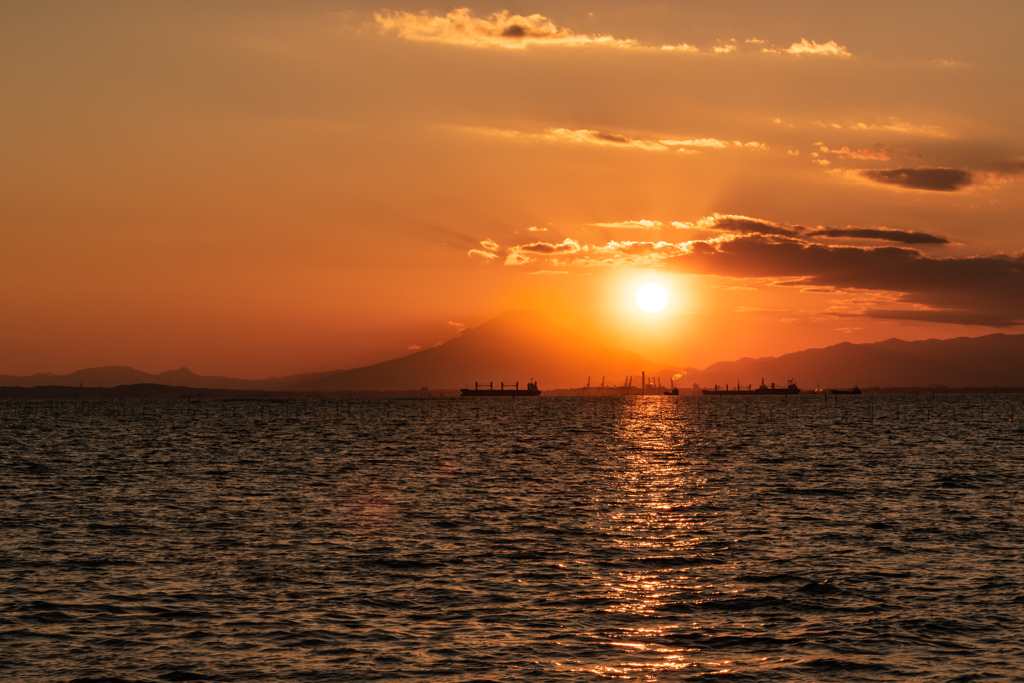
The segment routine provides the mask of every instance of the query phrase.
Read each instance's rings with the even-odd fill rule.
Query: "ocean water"
[[[1024,395],[861,396],[287,400],[45,401],[0,403],[0,680],[28,682],[289,681],[1024,681]]]

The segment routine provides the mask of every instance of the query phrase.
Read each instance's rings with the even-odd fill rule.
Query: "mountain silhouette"
[[[80,370],[66,375],[57,375],[50,373],[42,373],[26,376],[0,375],[0,386],[15,387],[53,386],[113,387],[137,384],[150,384],[217,389],[255,389],[276,388],[276,380],[251,380],[214,376],[204,376],[198,375],[185,368],[165,372],[157,375],[141,371],[127,366],[105,366]]]
[[[677,383],[687,387],[694,383],[704,386],[740,383],[757,385],[763,376],[765,381],[778,383],[793,379],[802,389],[861,387],[1024,387],[1024,335],[1008,335],[999,333],[975,338],[960,337],[944,340],[905,341],[896,339],[864,344],[842,343],[823,348],[805,350],[777,357],[751,358],[716,363],[703,370],[688,369]]]
[[[514,383],[518,381],[523,389],[529,380],[538,381],[541,390],[585,386],[588,376],[596,386],[604,375],[608,384],[623,384],[627,375],[635,375],[637,386],[642,371],[653,369],[655,364],[635,353],[599,344],[570,331],[535,312],[515,310],[507,312],[440,345],[418,351],[408,356],[365,367],[328,373],[292,384],[294,389],[327,391],[368,389],[391,390],[426,387],[439,388],[473,387],[474,382]]]
[[[854,387],[953,387],[957,388],[1024,387],[1024,335],[994,334],[980,337],[917,341],[890,340],[864,344],[845,343],[778,356],[719,362],[704,369],[663,369],[638,354],[599,344],[570,331],[539,314],[527,311],[509,311],[444,343],[399,358],[364,367],[256,380],[196,375],[185,367],[155,375],[124,366],[93,367],[66,375],[43,373],[24,377],[1,375],[0,387],[64,386],[105,387],[145,384],[212,389],[320,392],[343,391],[401,391],[421,389],[454,389],[479,383],[525,383],[535,379],[543,390],[584,387],[589,377],[596,387],[604,376],[608,386],[621,385],[630,374],[639,387],[641,371],[666,381],[677,372],[676,386],[740,384],[757,384],[761,381],[782,383],[792,378],[802,389]]]

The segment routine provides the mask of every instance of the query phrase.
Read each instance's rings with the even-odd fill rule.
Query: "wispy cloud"
[[[636,47],[636,40],[622,40],[606,35],[577,34],[570,29],[558,26],[548,18],[540,14],[524,16],[504,10],[492,14],[487,17],[477,17],[469,8],[457,8],[443,16],[431,14],[425,11],[418,14],[398,11],[375,12],[374,16],[382,32],[395,31],[400,37],[408,40],[438,42],[475,47],[493,47],[509,49],[522,49],[531,45],[550,45],[568,47],[595,46],[618,47]]]
[[[847,48],[838,44],[833,39],[825,43],[819,43],[802,38],[800,42],[794,43],[787,48],[782,48],[768,47],[762,48],[762,52],[767,53],[782,53],[794,55],[830,56],[835,57],[848,58],[852,56]]]
[[[683,230],[693,230],[716,234],[763,235],[799,238],[810,241],[820,238],[847,240],[851,239],[881,241],[897,244],[923,244],[944,245],[952,242],[946,237],[929,233],[885,227],[833,227],[819,226],[812,228],[796,225],[789,225],[747,216],[716,213],[692,222],[675,221],[668,224],[652,221],[624,221],[617,223],[600,223],[591,225],[614,227],[671,227]]]
[[[609,35],[577,33],[569,28],[560,26],[542,14],[519,15],[504,9],[484,17],[476,16],[470,8],[456,8],[443,15],[424,10],[418,13],[386,10],[374,13],[374,18],[382,33],[394,33],[405,40],[444,43],[479,48],[491,48],[521,50],[530,46],[599,47],[687,54],[730,55],[743,49],[751,52],[767,42],[754,38],[744,40],[742,47],[735,38],[720,41],[703,50],[689,43],[665,44],[645,44],[633,38],[619,38]],[[757,52],[850,57],[850,51],[834,42],[820,43],[803,39],[785,48],[763,47]]]
[[[828,122],[818,120],[807,122],[799,122],[790,120],[784,121],[776,116],[774,123],[791,129],[806,127],[838,131],[846,130],[862,132],[880,131],[889,132],[910,136],[933,138],[952,138],[956,136],[955,132],[939,125],[908,122],[892,117],[881,121],[869,122],[862,121]]]
[[[593,223],[588,225],[595,227],[610,228],[639,229],[660,229],[664,224],[658,221],[641,219],[639,220],[630,220],[617,222]]]
[[[890,117],[887,121],[879,123],[866,123],[861,121],[845,126],[851,130],[866,131],[880,130],[925,137],[946,138],[955,137],[953,132],[941,126],[932,124],[921,124],[904,121]]]
[[[937,244],[942,245],[952,243],[949,239],[945,237],[928,233],[885,228],[865,228],[847,227],[845,228],[823,228],[807,231],[805,236],[812,237],[824,236],[833,238],[877,240],[903,244]]]
[[[530,244],[514,246],[508,249],[505,261],[505,265],[523,265],[532,261],[538,257],[551,257],[556,263],[559,257],[578,253],[581,249],[580,243],[567,237],[562,243],[535,242]]]
[[[487,260],[497,260],[501,258],[496,252],[499,248],[499,244],[493,240],[488,238],[480,242],[480,244],[483,249],[472,249],[468,251],[468,256],[478,256]]]
[[[678,228],[692,228],[730,233],[793,236],[800,234],[804,229],[798,226],[786,226],[766,220],[753,218],[745,216],[715,213],[694,223],[673,223]]]
[[[670,45],[662,45],[659,49],[663,51],[670,52],[696,53],[700,52],[699,48],[689,44],[683,43],[682,44]]]
[[[670,256],[678,255],[685,246],[667,242],[611,241],[603,245],[586,245],[567,238],[561,243],[539,243],[510,247],[505,264],[519,266],[542,260],[558,265],[629,264],[653,263],[661,261]]]
[[[887,161],[891,159],[891,150],[879,144],[874,145],[873,147],[858,149],[852,149],[848,146],[836,149],[832,149],[818,142],[818,149],[815,154],[829,154],[843,159],[866,160],[874,160]]]
[[[947,168],[897,168],[893,169],[873,170],[860,171],[860,175],[874,182],[906,189],[931,191],[950,192],[958,191],[971,185],[973,181],[971,172],[963,169]]]
[[[573,129],[557,128],[548,130],[544,133],[554,141],[591,144],[604,146],[631,147],[653,151],[664,151],[670,148],[659,141],[640,138],[634,138],[612,132],[583,129]]]
[[[474,132],[515,140],[535,142],[584,144],[624,149],[631,148],[649,151],[695,153],[703,151],[715,150],[765,151],[769,149],[765,143],[756,141],[724,140],[709,137],[686,139],[662,139],[646,137],[636,137],[621,133],[603,130],[556,128],[548,128],[541,132],[528,132],[516,130],[472,127],[468,129]]]

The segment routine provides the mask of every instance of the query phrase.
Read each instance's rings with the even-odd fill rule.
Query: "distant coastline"
[[[454,398],[460,396],[460,389],[418,389],[375,391],[371,390],[313,391],[237,390],[183,387],[147,383],[112,387],[76,387],[64,386],[0,387],[0,400],[86,400],[109,399],[231,399],[240,400],[326,398]],[[1024,394],[1024,387],[919,387],[862,387],[862,395]],[[567,397],[650,396],[669,399],[661,390],[641,392],[639,388],[589,387],[545,390],[544,397]],[[837,397],[825,392],[807,392],[799,395],[799,399],[819,397],[842,400],[855,397]],[[679,396],[699,396],[700,392],[693,389],[680,389]],[[777,400],[781,397],[768,397]]]
[[[802,388],[802,395],[857,386],[866,394],[977,393],[1019,393],[1024,387],[1024,335],[991,334],[980,337],[905,342],[897,339],[862,344],[844,343],[771,357],[749,358],[718,362],[704,368],[677,366],[651,361],[636,354],[598,344],[531,312],[509,311],[436,347],[366,367],[254,379],[196,374],[184,367],[154,375],[128,366],[91,367],[65,375],[39,374],[26,376],[0,375],[0,397],[252,397],[427,397],[454,396],[480,378],[508,383],[536,381],[546,396],[661,395],[677,387],[680,395],[693,395],[696,386],[755,385],[762,378],[769,382],[789,379]]]

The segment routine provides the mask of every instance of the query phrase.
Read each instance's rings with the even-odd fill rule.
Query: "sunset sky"
[[[832,344],[1024,332],[1024,47],[1024,2],[862,1],[624,3],[605,0],[428,5],[409,2],[319,1],[15,2],[0,8],[0,122],[0,373],[66,372],[99,365],[130,365],[152,373],[185,366],[198,373],[256,377],[361,366],[435,345],[510,308],[532,309],[598,341],[636,351],[659,363],[693,366]],[[669,305],[660,313],[645,313],[633,302],[636,288],[653,279],[669,289]]]

